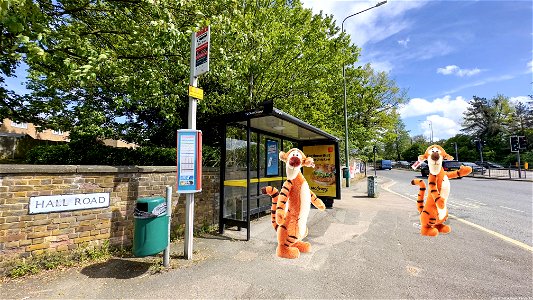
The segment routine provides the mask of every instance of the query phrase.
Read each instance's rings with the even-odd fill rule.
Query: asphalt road
[[[498,180],[467,177],[460,179],[451,180],[451,192],[448,204],[449,213],[455,216],[479,225],[531,246],[533,245],[532,226],[533,183],[524,181]],[[423,179],[427,182],[427,177],[421,177],[419,172],[400,170],[377,170],[377,176],[392,179],[395,183],[389,186],[390,190],[406,196],[414,200],[417,198],[418,188],[411,185],[411,180],[416,177]]]

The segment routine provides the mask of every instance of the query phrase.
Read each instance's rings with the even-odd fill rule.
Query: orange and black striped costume
[[[449,179],[466,176],[473,170],[469,167],[461,166],[460,170],[445,172],[442,167],[442,159],[453,159],[453,157],[447,154],[441,146],[433,145],[428,147],[424,155],[419,156],[419,160],[427,160],[430,167],[430,172],[428,179],[429,192],[425,203],[424,198],[427,187],[423,180],[414,178],[411,182],[412,185],[419,185],[419,190],[417,200],[417,209],[420,214],[421,234],[429,236],[436,236],[440,233],[448,233],[452,230],[450,226],[444,224],[448,217],[448,213],[446,205],[447,198],[449,197],[450,188]]]
[[[309,252],[311,247],[310,243],[301,241],[307,236],[307,228],[306,224],[310,206],[312,204],[320,210],[325,210],[325,205],[310,189],[308,184],[300,170],[301,165],[310,167],[314,166],[312,158],[307,158],[299,149],[291,149],[288,153],[280,152],[280,160],[287,162],[290,160],[294,168],[287,168],[288,178],[293,178],[285,181],[280,191],[273,187],[267,186],[262,188],[263,194],[267,194],[272,197],[271,218],[273,228],[276,230],[278,244],[276,253],[279,257],[288,258],[295,258],[299,257],[300,252]]]
[[[307,236],[307,227],[304,235],[300,236],[298,222],[300,219],[300,203],[298,195],[300,190],[294,187],[294,181],[297,185],[300,180],[305,180],[301,174],[293,180],[286,180],[280,192],[274,187],[268,186],[262,188],[262,193],[272,196],[271,219],[272,225],[277,234],[278,246],[289,249],[295,247],[301,252],[310,252],[310,243],[301,241]],[[324,210],[325,206],[321,200],[311,190],[311,203],[319,209]],[[290,207],[286,207],[288,202]]]

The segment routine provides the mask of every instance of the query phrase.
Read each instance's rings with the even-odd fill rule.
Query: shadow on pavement
[[[81,273],[91,278],[105,278],[128,279],[140,276],[146,273],[153,264],[149,262],[135,261],[123,259],[111,259],[107,261],[88,266],[82,269]]]

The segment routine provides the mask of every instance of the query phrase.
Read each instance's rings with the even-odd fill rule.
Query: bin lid
[[[137,198],[137,203],[146,203],[148,211],[152,211],[155,207],[163,203],[166,203],[166,199],[164,197],[158,196],[154,196],[150,197]]]

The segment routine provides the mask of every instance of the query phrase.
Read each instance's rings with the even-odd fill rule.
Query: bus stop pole
[[[185,211],[186,215],[184,253],[185,258],[188,260],[192,260],[193,244],[193,240],[194,214],[194,193],[186,193],[186,207]],[[195,60],[195,37],[196,33],[193,31],[191,39],[191,49],[190,72],[190,85],[196,87],[197,87],[198,83],[198,78],[194,76]],[[196,123],[197,101],[194,97],[189,96],[188,121],[188,129],[196,129]]]
[[[167,214],[169,219],[168,222],[168,235],[167,246],[165,250],[164,251],[164,258],[163,263],[164,267],[169,267],[170,263],[170,241],[171,221],[172,203],[171,198],[172,200],[172,187],[167,185],[166,190],[166,196]]]

